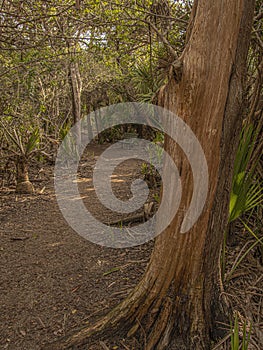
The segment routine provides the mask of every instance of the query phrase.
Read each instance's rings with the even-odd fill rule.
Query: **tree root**
[[[86,344],[89,338],[94,337],[95,339],[109,331],[113,332],[115,330],[123,328],[124,323],[126,327],[131,327],[128,333],[128,337],[132,336],[142,328],[146,344],[145,345],[145,350],[150,350],[151,349],[162,340],[168,344],[168,340],[170,333],[170,325],[167,329],[172,312],[172,304],[171,300],[167,298],[158,312],[154,312],[154,305],[148,299],[149,296],[147,292],[148,290],[143,283],[140,283],[134,291],[122,302],[106,315],[97,321],[94,325],[88,326],[84,326],[63,337],[52,343],[43,346],[41,350],[59,350],[74,349]],[[142,320],[146,320],[146,328],[145,331],[141,323]],[[144,305],[144,308],[139,308],[140,305]],[[164,349],[164,347],[159,347],[159,349]]]
[[[64,350],[81,346],[86,344],[88,339],[93,336],[98,336],[103,333],[110,329],[115,329],[120,323],[121,319],[123,319],[124,315],[118,314],[118,307],[104,317],[98,321],[93,325],[89,327],[85,326],[79,329],[74,331],[70,334],[54,342],[43,346],[42,350]]]
[[[136,313],[139,305],[142,299],[142,295],[141,293],[142,289],[136,288],[132,294],[106,315],[100,319],[93,325],[89,327],[84,326],[79,329],[75,330],[70,334],[50,344],[44,345],[43,350],[63,350],[77,347],[86,344],[88,338],[93,337],[97,337],[102,334],[110,330],[112,331],[118,328],[121,324],[130,325],[133,323],[137,316]]]

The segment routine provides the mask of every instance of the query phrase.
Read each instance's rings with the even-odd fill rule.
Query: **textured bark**
[[[224,303],[220,298],[221,287],[219,261],[224,231],[227,223],[229,198],[235,153],[242,121],[242,102],[247,55],[253,15],[254,3],[250,0],[198,0],[195,4],[190,24],[186,47],[180,60],[182,64],[181,76],[171,71],[168,83],[160,92],[159,103],[179,116],[189,125],[201,143],[207,160],[210,180],[207,202],[202,214],[199,219],[187,234],[180,234],[181,224],[191,200],[193,184],[192,174],[186,158],[176,144],[166,137],[165,147],[178,165],[183,183],[183,197],[179,211],[173,221],[157,239],[148,267],[141,281],[129,297],[93,326],[84,328],[54,345],[50,349],[65,349],[75,344],[83,344],[88,337],[116,327],[123,323],[131,325],[129,335],[136,333],[142,326],[147,337],[146,350],[170,348],[173,341],[173,349],[188,350],[209,350],[211,341],[219,335],[217,322],[222,320]],[[176,196],[176,189],[170,188]]]

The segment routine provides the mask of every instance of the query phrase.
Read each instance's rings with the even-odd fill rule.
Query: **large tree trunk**
[[[252,0],[236,1],[206,1],[199,0],[194,10],[188,42],[182,57],[183,66],[182,78],[178,83],[171,74],[169,83],[162,92],[161,104],[181,117],[192,129],[202,145],[208,165],[209,173],[209,190],[206,206],[202,215],[191,231],[183,235],[179,233],[182,221],[191,201],[192,175],[184,155],[180,155],[180,150],[168,138],[165,145],[168,151],[180,165],[180,171],[184,184],[184,196],[179,213],[174,221],[156,241],[150,265],[145,278],[150,280],[154,277],[155,297],[147,302],[152,303],[150,310],[157,309],[171,296],[169,303],[171,310],[167,316],[167,323],[171,322],[170,328],[165,327],[167,334],[175,330],[177,349],[210,349],[211,334],[215,339],[220,333],[220,322],[224,316],[223,302],[220,298],[220,267],[219,263],[224,231],[227,224],[229,196],[231,187],[234,158],[242,123],[244,81],[246,70],[246,60],[254,8]],[[149,350],[157,344],[167,344],[165,333],[157,334],[163,323],[159,323],[149,339]],[[172,71],[175,78],[179,75]]]
[[[176,217],[163,233],[157,238],[150,262],[143,278],[128,298],[92,327],[85,328],[55,344],[50,349],[64,349],[73,344],[81,344],[90,335],[118,326],[125,321],[131,327],[129,334],[133,334],[143,327],[146,338],[145,350],[171,348],[171,340],[174,349],[196,350],[210,349],[211,340],[217,336],[218,324],[224,315],[223,303],[220,297],[220,274],[219,261],[224,231],[227,223],[229,197],[235,153],[242,121],[243,91],[246,63],[254,5],[252,0],[197,0],[194,6],[188,34],[187,44],[181,58],[182,66],[181,73],[172,69],[167,86],[160,93],[160,104],[180,116],[191,128],[201,143],[207,160],[210,180],[207,202],[202,215],[188,233],[181,234],[180,229],[183,218],[191,200],[193,184],[191,171],[185,157],[170,139],[166,139],[165,146],[180,168],[181,177],[184,184],[183,196],[180,209]],[[176,196],[176,189],[171,186],[171,190]]]

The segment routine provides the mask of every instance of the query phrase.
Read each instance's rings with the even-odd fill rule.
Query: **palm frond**
[[[260,158],[260,154],[253,164],[250,163],[256,143],[258,133],[253,124],[247,124],[242,130],[238,149],[234,166],[234,172],[230,199],[229,214],[229,223],[240,217],[243,213],[253,209],[262,203],[263,198],[262,181],[258,180],[256,174],[256,168]]]

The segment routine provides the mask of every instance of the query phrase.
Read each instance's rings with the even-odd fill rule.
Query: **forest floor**
[[[92,322],[98,317],[104,314],[126,297],[142,276],[152,250],[153,242],[131,248],[115,249],[95,245],[78,235],[65,221],[58,207],[53,184],[53,166],[47,164],[40,166],[36,164],[31,168],[31,176],[35,189],[34,195],[17,195],[12,184],[3,186],[0,191],[1,200],[0,207],[0,349],[19,350],[39,350],[43,344],[51,342],[64,335],[73,329]],[[229,276],[225,291],[230,307],[238,313],[240,322],[246,318],[252,321],[251,350],[263,348],[262,316],[263,286],[263,267],[257,245]],[[86,158],[80,162],[80,187],[85,196],[86,203],[92,203],[95,214],[103,219],[111,220],[110,213],[102,208],[94,193],[91,180],[93,166],[106,145],[100,146],[93,145],[88,151]],[[130,180],[141,177],[141,165],[138,159],[123,163],[116,171],[113,189],[120,199],[128,198]],[[135,338],[129,339],[113,334],[110,339],[103,339],[82,348],[96,350],[102,349],[137,350],[143,348]],[[231,271],[235,261],[245,245],[251,245],[251,237],[240,229],[234,243],[227,251],[227,272]],[[216,349],[225,349],[224,343]],[[221,325],[228,329],[230,325]]]

